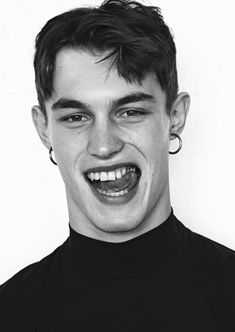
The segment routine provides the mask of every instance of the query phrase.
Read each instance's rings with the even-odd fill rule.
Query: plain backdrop
[[[202,0],[193,1],[185,0],[153,0],[145,3],[159,6],[166,22],[171,28],[176,42],[178,71],[180,91],[188,91],[191,96],[191,106],[185,129],[182,135],[183,147],[180,153],[170,157],[170,179],[172,206],[177,217],[190,229],[235,250],[235,219],[234,215],[235,193],[235,147],[234,140],[235,112],[234,107],[235,85],[235,24],[234,15],[235,5],[234,1]],[[22,268],[44,257],[65,241],[69,233],[67,206],[64,187],[58,168],[49,161],[48,152],[41,143],[31,120],[31,106],[37,103],[33,68],[34,40],[36,35],[48,19],[62,12],[79,6],[100,4],[100,1],[60,0],[35,1],[29,0],[12,0],[1,3],[0,32],[0,93],[1,97],[0,120],[0,197],[0,283],[5,281]]]

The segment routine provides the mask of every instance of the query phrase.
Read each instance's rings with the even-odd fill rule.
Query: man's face
[[[56,68],[54,76],[54,91],[51,98],[46,102],[48,118],[47,132],[50,143],[53,148],[55,157],[65,184],[71,224],[76,226],[81,232],[94,237],[109,233],[124,232],[130,232],[138,228],[144,227],[144,223],[151,223],[151,217],[156,208],[164,204],[168,196],[168,166],[169,132],[170,120],[166,110],[166,97],[154,75],[150,73],[146,76],[141,85],[137,83],[129,83],[119,76],[115,68],[108,73],[110,61],[96,62],[105,56],[94,56],[82,51],[65,49],[58,53],[56,61]],[[98,192],[87,180],[85,173],[90,168],[112,166],[120,163],[133,164],[137,165],[141,172],[140,179],[134,172],[122,185],[127,185],[129,180],[135,187],[127,194],[112,197]],[[117,190],[115,186],[110,186],[110,192]],[[103,184],[107,192],[107,182]]]

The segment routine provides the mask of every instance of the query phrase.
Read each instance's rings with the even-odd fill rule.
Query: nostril
[[[117,154],[121,152],[125,144],[123,141],[116,137],[112,137],[111,135],[104,139],[105,138],[100,139],[99,135],[93,137],[92,141],[90,141],[87,147],[87,149],[88,153],[94,156],[99,159],[106,159],[111,158]]]

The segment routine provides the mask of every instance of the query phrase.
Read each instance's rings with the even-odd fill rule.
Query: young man
[[[184,127],[190,102],[188,93],[178,93],[175,45],[168,28],[165,24],[158,8],[120,0],[105,1],[99,8],[78,8],[55,17],[46,24],[37,37],[34,63],[39,105],[32,108],[32,117],[40,138],[49,151],[50,160],[58,166],[65,184],[69,214],[70,237],[50,255],[22,270],[0,287],[0,325],[2,331],[162,331],[207,331],[235,331],[235,251],[189,230],[174,216],[170,201],[168,170],[168,156],[181,148],[180,135]],[[170,151],[170,141],[177,138],[180,146],[176,151]]]

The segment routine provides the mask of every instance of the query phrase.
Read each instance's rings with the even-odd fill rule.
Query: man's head
[[[147,7],[135,2],[112,0],[104,2],[99,8],[79,8],[51,19],[44,27],[37,37],[34,64],[37,90],[40,107],[33,107],[33,119],[42,141],[48,148],[52,146],[63,178],[65,183],[71,222],[73,226],[85,234],[101,237],[106,233],[112,234],[121,232],[130,233],[137,229],[154,227],[152,220],[147,227],[144,222],[153,212],[161,217],[169,212],[168,171],[168,153],[170,133],[180,133],[183,129],[189,105],[189,96],[185,93],[178,94],[175,45],[169,30],[165,24],[158,8],[154,7]],[[105,181],[93,179],[96,172],[92,168],[101,167],[100,174],[108,166],[114,166],[120,163],[137,165],[136,172],[129,167],[118,169],[124,173],[121,179],[112,180],[113,172],[103,174]],[[126,195],[123,191],[131,186],[136,186]],[[121,197],[115,194],[121,191]],[[114,192],[115,196],[109,197]],[[116,176],[120,177],[117,171]]]
[[[44,102],[51,97],[53,90],[53,81],[56,56],[61,49],[76,49],[83,50],[91,54],[102,54],[107,52],[106,56],[101,59],[110,58],[112,66],[117,69],[119,76],[130,82],[136,81],[141,82],[146,73],[151,72],[155,72],[162,89],[166,92],[168,110],[177,96],[178,88],[176,62],[176,51],[174,42],[169,29],[164,22],[158,7],[147,7],[135,2],[131,2],[120,0],[107,0],[100,7],[94,8],[79,8],[62,14],[55,17],[48,21],[37,37],[36,44],[36,50],[34,62],[36,85],[40,105],[45,111]]]

